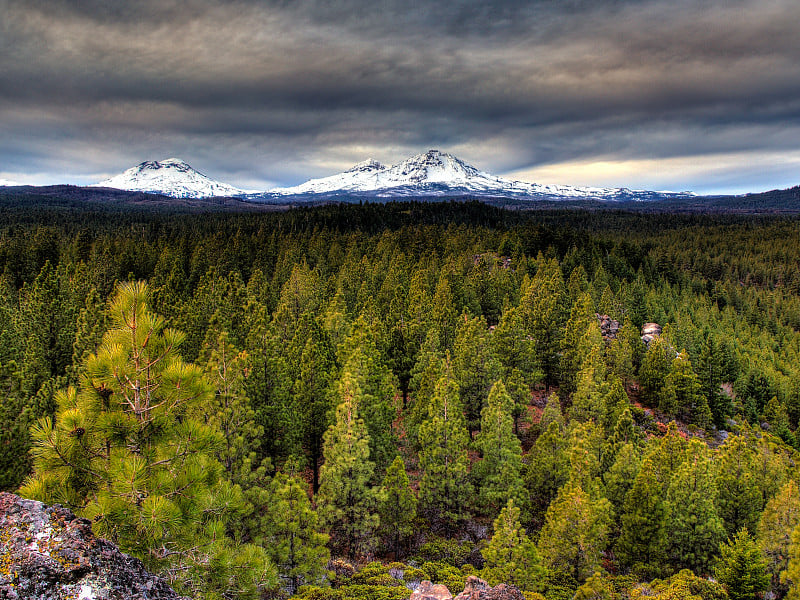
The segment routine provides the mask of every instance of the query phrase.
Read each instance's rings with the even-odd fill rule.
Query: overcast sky
[[[368,157],[390,164],[433,147],[447,151],[488,172],[534,182],[738,193],[800,185],[800,2],[794,0],[549,0],[532,1],[298,0],[164,0],[110,1],[0,0],[0,177],[26,183],[93,183],[145,160],[180,157],[210,177],[245,188],[262,189],[332,174]]]

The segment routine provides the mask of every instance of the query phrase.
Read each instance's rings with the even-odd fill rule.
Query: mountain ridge
[[[389,167],[371,159],[366,160],[343,172],[326,177],[314,179],[293,187],[275,188],[264,193],[250,196],[253,200],[286,197],[314,197],[339,196],[344,194],[371,195],[379,198],[468,195],[492,198],[508,197],[534,200],[589,199],[612,201],[635,200],[650,200],[694,197],[691,192],[661,192],[623,188],[581,187],[561,185],[548,185],[505,179],[480,170],[451,154],[434,149],[414,156]]]
[[[683,199],[696,197],[692,192],[671,192],[601,187],[581,187],[532,183],[502,178],[481,170],[446,152],[432,149],[389,166],[369,158],[340,173],[309,180],[296,186],[275,188],[262,192],[249,192],[212,179],[194,169],[185,161],[175,158],[158,161],[146,161],[115,176],[90,186],[160,194],[176,198],[235,197],[254,202],[304,202],[346,198],[373,198],[385,200],[395,198],[434,198],[466,196],[490,199],[507,198],[525,201],[550,200],[593,200],[611,202]]]

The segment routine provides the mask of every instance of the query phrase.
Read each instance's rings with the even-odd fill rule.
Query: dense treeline
[[[129,211],[9,210],[0,229],[0,449],[0,488],[67,505],[93,520],[95,529],[196,597],[405,598],[411,583],[426,578],[457,588],[469,574],[517,585],[532,598],[751,598],[765,591],[794,597],[800,570],[800,507],[796,461],[800,412],[800,221],[793,219],[656,215],[586,211],[512,212],[473,203],[337,205],[269,214],[173,214]],[[648,321],[664,328],[646,345],[639,335]],[[616,334],[601,328],[598,313],[620,322]]]

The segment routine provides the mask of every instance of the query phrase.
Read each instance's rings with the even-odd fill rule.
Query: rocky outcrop
[[[423,581],[410,597],[409,600],[526,600],[524,595],[517,587],[504,584],[500,584],[494,587],[489,586],[487,582],[475,576],[469,576],[466,581],[464,591],[453,597],[446,586],[428,581]]]
[[[453,600],[526,600],[523,594],[517,587],[504,584],[500,584],[494,587],[490,587],[487,582],[475,576],[469,576],[466,582],[464,591],[453,598]]]
[[[452,600],[452,595],[446,586],[441,584],[434,584],[430,581],[425,580],[421,582],[419,586],[412,594],[408,600]]]
[[[657,323],[645,323],[642,327],[641,335],[641,339],[649,346],[650,342],[657,337],[661,335],[662,331],[662,327]]]
[[[616,339],[620,326],[619,321],[614,319],[607,315],[602,315],[596,312],[596,315],[603,339],[607,342]]]
[[[40,502],[23,499],[8,493],[0,493],[0,600],[180,600],[179,596],[161,579],[147,572],[140,560],[121,553],[115,545],[94,535],[89,521],[75,516],[72,512],[58,505],[47,506]]]

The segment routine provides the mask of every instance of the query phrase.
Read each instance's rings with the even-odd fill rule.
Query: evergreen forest
[[[722,214],[664,214],[610,210],[512,211],[471,202],[334,205],[267,213],[199,212],[5,203],[0,214],[0,489],[70,508],[186,596],[203,599],[404,600],[423,579],[445,585],[456,595],[469,575],[518,587],[529,600],[800,598],[800,217]]]

